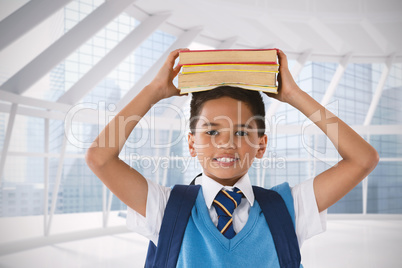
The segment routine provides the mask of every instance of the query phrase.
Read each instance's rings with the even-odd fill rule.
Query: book
[[[236,70],[239,71],[257,71],[277,72],[278,70],[278,64],[201,64],[199,65],[183,65],[181,71],[181,73],[205,72],[218,71],[223,71],[227,70],[232,71]]]
[[[218,72],[200,72],[184,74],[182,73],[179,74],[179,88],[195,87],[201,85],[218,85],[227,83],[236,84],[250,84],[260,86],[275,85],[276,81],[276,73],[261,72],[227,71],[222,71]]]
[[[277,87],[271,86],[258,86],[246,84],[225,83],[220,84],[207,86],[201,86],[185,88],[181,89],[180,94],[184,94],[189,93],[211,90],[219,86],[228,86],[237,87],[250,90],[260,91],[264,92],[277,94]]]
[[[204,64],[232,63],[263,64],[277,64],[277,56],[276,49],[234,49],[230,50],[228,49],[226,50],[192,50],[180,51],[179,65]]]
[[[249,50],[243,49],[241,50],[207,50],[181,51],[179,54],[179,63],[182,67],[181,72],[178,76],[178,86],[181,94],[209,90],[219,86],[226,85],[245,88],[251,90],[255,90],[273,93],[277,93],[276,78],[279,67],[277,63],[277,56],[276,49],[269,49]]]

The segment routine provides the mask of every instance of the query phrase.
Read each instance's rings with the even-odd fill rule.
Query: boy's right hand
[[[278,80],[278,94],[266,93],[269,97],[274,98],[282,102],[289,103],[287,104],[293,105],[294,100],[298,98],[298,94],[302,91],[296,83],[288,67],[288,62],[286,54],[282,50],[278,50],[279,69]]]
[[[161,99],[168,98],[174,96],[179,96],[180,90],[173,84],[173,80],[178,74],[182,66],[176,65],[174,68],[175,61],[179,55],[179,51],[190,50],[186,48],[177,49],[171,52],[167,58],[164,64],[150,84],[150,87],[154,89],[157,96]]]

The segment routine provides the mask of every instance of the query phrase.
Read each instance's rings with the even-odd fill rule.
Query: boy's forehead
[[[253,115],[250,109],[244,102],[230,98],[222,98],[206,101],[203,106],[197,119],[197,125],[208,125],[213,126],[218,124],[233,123],[233,125],[240,124],[246,125],[249,124],[253,124],[250,122],[254,121]]]
[[[238,116],[252,116],[252,111],[245,102],[228,97],[221,97],[221,98],[209,100],[204,103],[201,109],[200,114],[209,115],[216,115],[235,114]]]

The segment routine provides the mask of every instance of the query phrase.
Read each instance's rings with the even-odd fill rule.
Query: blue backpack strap
[[[175,185],[171,192],[164,214],[161,226],[157,247],[150,241],[145,267],[176,267],[177,262],[185,230],[193,207],[201,185]]]
[[[300,267],[301,257],[297,238],[294,225],[291,217],[283,199],[277,192],[259,187],[253,186],[254,195],[260,206],[270,229],[274,242],[281,268]]]
[[[156,251],[157,247],[155,245],[151,240],[149,243],[146,259],[144,267],[146,268],[150,268],[153,267],[153,264],[155,260]]]

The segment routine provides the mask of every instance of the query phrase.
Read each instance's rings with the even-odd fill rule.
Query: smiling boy
[[[236,264],[241,267],[279,267],[278,257],[274,247],[268,226],[263,217],[248,176],[248,171],[255,158],[261,158],[264,154],[267,144],[264,121],[265,112],[260,93],[241,89],[222,87],[206,92],[194,93],[191,104],[190,133],[188,137],[190,155],[198,158],[204,173],[194,181],[201,186],[186,229],[177,263],[177,267],[228,267]],[[278,54],[280,69],[278,94],[266,94],[269,96],[290,104],[312,120],[328,137],[343,158],[339,163],[315,177],[291,188],[286,184],[274,189],[280,194],[293,221],[299,246],[306,239],[325,230],[325,213],[327,208],[336,202],[352,189],[372,171],[378,162],[378,155],[375,149],[338,118],[323,107],[297,86],[288,69],[286,55],[279,49]],[[117,157],[128,137],[138,122],[133,120],[125,122],[130,116],[143,117],[152,105],[163,99],[180,94],[172,82],[180,70],[179,66],[173,67],[179,50],[172,52],[154,80],[139,93],[106,127],[94,142],[86,155],[88,165],[113,193],[128,206],[128,223],[129,228],[147,237],[157,245],[165,211],[172,189],[157,184],[145,178]],[[232,200],[236,207],[230,214],[230,220],[219,232],[222,216],[216,205],[221,203],[217,199],[222,190],[226,196],[232,190],[241,194],[240,199]],[[227,237],[224,233],[229,225],[233,225],[233,237]],[[337,132],[331,132],[326,128],[327,124],[338,124]],[[98,147],[99,140],[107,141],[105,147]]]
[[[229,87],[221,87],[211,91],[198,93],[194,93],[191,105],[190,126],[191,133],[188,136],[190,156],[197,157],[203,168],[203,174],[223,185],[234,185],[238,179],[247,173],[255,157],[262,158],[266,148],[267,138],[265,134],[265,123],[263,119],[265,112],[261,96],[258,92],[246,91],[242,89]],[[253,104],[258,106],[256,109]],[[251,111],[254,107],[254,113]]]

